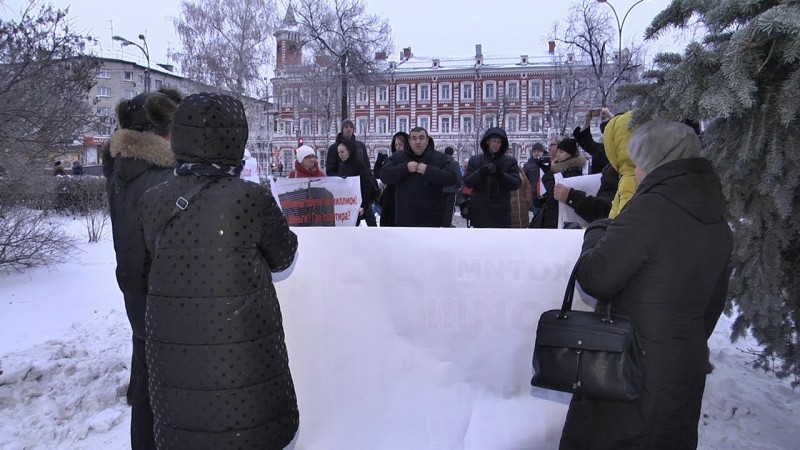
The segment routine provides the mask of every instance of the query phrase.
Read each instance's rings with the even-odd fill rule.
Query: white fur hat
[[[316,154],[314,149],[310,146],[304,145],[297,149],[296,154],[296,158],[298,162],[302,164],[303,160],[308,156],[314,156],[316,159]]]

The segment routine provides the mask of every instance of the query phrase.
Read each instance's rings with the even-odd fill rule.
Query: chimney
[[[433,59],[432,62],[433,65],[431,66],[434,68],[439,68],[440,66],[440,59]]]
[[[520,56],[521,60],[521,65],[527,65],[528,63],[528,55],[522,55]]]
[[[375,52],[375,60],[378,61],[386,60],[388,57],[387,53],[382,51],[378,52]]]
[[[482,51],[482,45],[480,44],[476,44],[475,48],[476,50],[475,58],[477,59],[481,59],[483,58]]]
[[[556,42],[552,40],[551,39],[548,43],[548,52],[550,55],[554,55],[555,51]]]
[[[407,48],[403,48],[403,59],[409,59],[411,56],[411,47],[405,47]]]

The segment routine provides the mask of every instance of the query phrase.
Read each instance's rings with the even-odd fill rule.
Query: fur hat
[[[175,111],[182,98],[181,94],[177,90],[163,88],[158,91],[140,94],[129,100],[122,100],[117,104],[116,113],[119,127],[123,129],[130,129],[136,131],[151,131],[163,136],[169,133],[172,120]]]
[[[355,125],[353,121],[350,119],[344,119],[341,123],[340,130],[342,130],[348,125],[353,128],[355,129]]]
[[[564,138],[557,144],[557,148],[563,150],[569,154],[573,157],[578,156],[578,148],[575,139],[569,138]]]
[[[673,161],[684,159],[697,158],[701,156],[701,142],[693,128],[680,122],[659,120],[654,120],[644,124],[637,129],[628,141],[628,151],[632,160],[639,168],[648,173],[660,166]]]
[[[301,165],[303,161],[307,156],[312,156],[316,157],[315,151],[312,147],[307,145],[303,145],[297,149],[296,154],[296,159]]]
[[[542,143],[538,142],[537,142],[532,145],[531,152],[538,151],[545,152],[545,149]]]

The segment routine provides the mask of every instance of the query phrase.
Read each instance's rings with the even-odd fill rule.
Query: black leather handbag
[[[571,310],[576,280],[577,267],[588,251],[581,255],[570,276],[561,309],[547,311],[540,316],[533,355],[533,366],[534,374],[530,384],[538,387],[608,400],[634,400],[640,395],[644,383],[641,365],[642,351],[633,325],[628,317],[611,313],[610,302],[604,314],[593,312]]]

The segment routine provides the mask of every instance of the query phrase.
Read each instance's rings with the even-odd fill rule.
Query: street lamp
[[[120,36],[114,36],[111,38],[115,41],[119,41],[123,47],[126,46],[132,45],[140,49],[143,53],[146,58],[147,63],[147,67],[145,71],[145,92],[150,92],[150,65],[149,50],[147,42],[145,36],[139,33],[138,38],[143,41],[144,47],[136,43],[124,38]]]
[[[626,12],[623,17],[622,21],[620,21],[619,17],[613,5],[607,0],[595,0],[599,3],[604,3],[610,7],[615,17],[618,29],[618,75],[617,79],[620,80],[622,73],[622,38],[623,28],[628,15],[634,7],[646,0],[639,0],[630,7]]]

